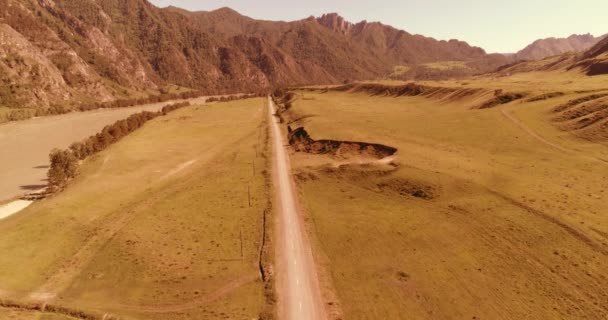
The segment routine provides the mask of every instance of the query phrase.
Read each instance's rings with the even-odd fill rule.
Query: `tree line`
[[[122,99],[106,102],[100,102],[87,104],[83,104],[77,107],[79,111],[86,111],[103,108],[121,108],[139,105],[154,103],[158,103],[167,101],[172,100],[181,100],[190,99],[202,96],[204,94],[199,91],[187,91],[189,92],[175,93],[166,93],[158,95],[150,96],[142,98]]]
[[[243,95],[234,95],[218,97],[212,97],[208,99],[207,98],[207,102],[225,102],[237,100],[254,98],[259,97],[265,97],[267,93],[260,92],[262,93],[255,93]]]
[[[101,132],[91,136],[80,142],[73,143],[69,148],[64,150],[56,149],[52,150],[49,156],[50,160],[50,167],[47,173],[49,184],[49,191],[54,192],[64,187],[69,180],[75,177],[78,173],[78,165],[79,161],[84,160],[88,157],[104,150],[109,146],[134,131],[140,128],[147,122],[155,118],[184,107],[190,106],[190,102],[183,102],[165,106],[158,112],[143,111],[132,115],[125,119],[116,122],[103,128]]]
[[[188,92],[176,93],[164,93],[141,98],[120,99],[104,102],[84,103],[72,108],[57,104],[52,104],[49,108],[29,109],[20,109],[12,110],[4,115],[3,118],[0,118],[0,122],[9,121],[16,121],[25,120],[36,117],[65,114],[75,110],[78,111],[87,111],[104,108],[122,108],[145,104],[165,102],[171,100],[181,100],[190,99],[202,96],[204,94],[199,91],[186,91]]]

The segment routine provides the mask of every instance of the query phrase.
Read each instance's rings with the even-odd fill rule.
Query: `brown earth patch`
[[[438,195],[439,191],[436,187],[415,181],[398,178],[393,178],[388,180],[381,182],[377,184],[378,188],[383,192],[393,192],[397,193],[402,196],[409,196],[422,199],[429,200],[434,198]]]
[[[415,199],[431,200],[440,196],[441,192],[441,188],[434,184],[409,175],[405,176],[396,173],[399,171],[396,167],[368,164],[362,165],[350,164],[337,167],[332,166],[312,167],[304,168],[295,172],[295,177],[299,182],[314,181],[321,179],[323,177],[328,177],[332,179],[342,180],[350,184],[356,184],[370,191],[387,195]]]

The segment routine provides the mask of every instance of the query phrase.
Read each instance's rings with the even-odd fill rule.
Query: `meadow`
[[[293,129],[303,125],[312,138],[377,143],[397,148],[398,152],[386,163],[360,156],[320,155],[292,152],[292,159],[301,200],[316,254],[325,275],[334,285],[327,290],[335,296],[345,319],[598,319],[608,314],[607,278],[604,272],[608,267],[607,169],[608,150],[604,141],[582,139],[557,127],[551,120],[556,106],[605,88],[607,77],[590,78],[568,84],[565,75],[527,75],[510,78],[425,83],[460,88],[483,88],[479,94],[442,97],[398,97],[362,92],[344,92],[299,90],[291,108],[284,114],[285,120]],[[526,98],[487,109],[476,108],[499,90],[525,92]],[[564,94],[529,102],[528,98],[556,91]]]
[[[25,303],[49,303],[100,315],[114,315],[126,319],[162,319],[255,318],[266,309],[265,283],[261,280],[260,263],[264,215],[268,213],[268,184],[266,174],[266,99],[249,99],[222,103],[193,105],[152,120],[143,127],[82,163],[78,176],[59,194],[34,204],[25,210],[0,222],[0,298]],[[63,319],[60,315],[27,313],[34,319]],[[20,311],[0,308],[0,316],[19,317]]]

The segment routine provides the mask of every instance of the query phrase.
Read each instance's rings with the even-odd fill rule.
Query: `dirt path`
[[[551,142],[547,140],[535,132],[518,119],[512,114],[507,110],[503,108],[501,111],[502,115],[504,116],[519,127],[524,131],[537,140],[542,143],[563,152],[568,153],[575,154],[579,153],[579,152],[565,148],[557,144]],[[594,156],[582,155],[592,161],[599,162],[605,165],[608,165],[608,161]]]
[[[255,273],[247,276],[240,277],[229,282],[225,285],[210,293],[202,296],[195,300],[178,304],[166,305],[156,305],[144,306],[120,304],[110,305],[110,307],[129,311],[149,313],[170,313],[181,312],[194,309],[214,302],[232,293],[236,290],[243,286],[256,281],[259,280],[259,274]],[[108,307],[106,304],[104,307]]]
[[[318,279],[312,254],[311,248],[301,223],[301,217],[298,213],[296,203],[292,177],[290,171],[289,159],[287,154],[278,121],[273,116],[275,109],[269,97],[268,106],[272,125],[274,184],[278,199],[279,225],[278,235],[277,266],[279,270],[279,287],[280,305],[279,310],[281,319],[299,320],[322,319],[326,318],[321,296]]]
[[[546,145],[561,151],[566,152],[571,152],[571,151],[547,140],[535,132],[524,124],[507,110],[502,107],[501,112],[504,116],[515,124],[531,136],[540,142]]]

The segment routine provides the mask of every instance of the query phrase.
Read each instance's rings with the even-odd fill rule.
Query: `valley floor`
[[[124,108],[102,109],[85,112],[76,112],[60,115],[35,118],[27,120],[0,124],[0,151],[2,155],[0,162],[0,202],[43,188],[46,184],[46,175],[48,168],[50,151],[54,148],[67,148],[71,143],[79,141],[99,132],[106,126],[125,118],[132,114],[144,111],[157,111],[171,102],[165,102]],[[193,103],[203,103],[206,98],[196,98],[189,100]]]
[[[35,203],[19,213],[0,220],[0,318],[65,320],[65,313],[48,312],[56,305],[109,320],[114,315],[124,319],[266,319],[276,313],[287,318],[318,317],[322,302],[329,319],[604,319],[608,313],[608,190],[608,92],[601,77],[584,91],[578,82],[571,87],[559,77],[546,84],[530,75],[498,80],[504,91],[477,78],[465,83],[442,83],[458,90],[444,88],[415,96],[393,95],[385,87],[360,90],[360,85],[342,91],[318,88],[296,90],[288,109],[283,104],[280,115],[285,130],[273,125],[275,150],[270,156],[269,103],[265,98],[185,107],[155,119],[108,148],[84,161],[77,176],[62,193]],[[290,154],[283,154],[281,134],[289,132]],[[280,241],[275,267],[267,268],[275,252],[271,241]],[[275,310],[274,276],[277,280],[279,310]],[[46,306],[45,312],[24,308],[31,305]],[[415,92],[423,87],[411,86],[403,92]],[[282,196],[273,203],[272,191]],[[297,187],[292,195],[292,175]],[[281,213],[275,222],[272,211]],[[276,180],[271,186],[271,169]]]
[[[79,176],[60,194],[32,205],[20,213],[0,221],[0,300],[27,303],[46,303],[100,315],[116,315],[124,319],[187,319],[256,318],[265,310],[266,300],[259,265],[264,228],[263,223],[269,202],[266,169],[267,108],[265,99],[249,99],[234,102],[186,107],[155,119],[114,145],[84,162]],[[0,308],[0,317],[20,318],[23,311]],[[59,315],[45,314],[43,319],[64,319]]]
[[[557,128],[550,120],[555,106],[590,93],[568,92],[562,96],[531,102],[520,101],[482,110],[471,109],[479,103],[479,97],[463,97],[450,100],[419,97],[392,97],[381,95],[300,90],[291,108],[283,116],[292,129],[303,126],[313,138],[378,143],[399,149],[391,164],[365,161],[365,155],[316,155],[297,152],[291,156],[317,259],[333,284],[337,298],[330,302],[341,307],[345,319],[603,319],[608,313],[607,275],[608,265],[608,169],[608,148],[602,143],[583,140]]]

